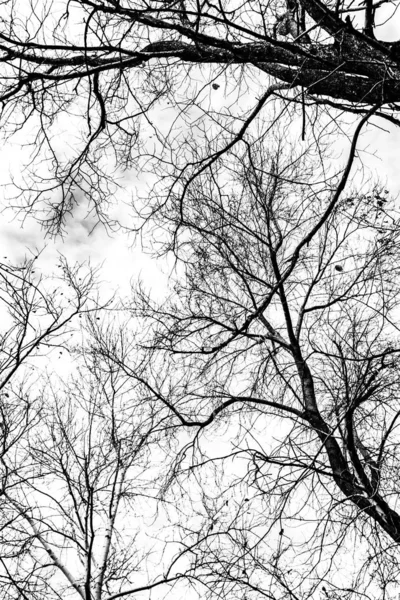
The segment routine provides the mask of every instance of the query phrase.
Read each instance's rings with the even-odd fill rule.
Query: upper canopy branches
[[[7,69],[1,96],[4,102],[18,95],[38,81],[42,84],[78,80],[99,72],[129,69],[162,60],[173,59],[189,63],[250,64],[293,86],[304,86],[310,94],[322,95],[349,102],[381,104],[396,102],[400,99],[400,50],[397,43],[378,41],[375,37],[375,24],[381,11],[387,19],[389,6],[394,10],[393,4],[384,0],[374,4],[370,0],[355,4],[340,0],[335,3],[316,0],[272,0],[262,4],[251,1],[217,3],[177,0],[168,1],[86,0],[71,3],[60,0],[48,3],[41,15],[32,10],[32,15],[23,16],[26,11],[15,2],[3,4],[3,25],[0,35],[1,60],[13,74]],[[277,25],[290,18],[297,30]]]
[[[372,106],[394,122],[400,95],[400,42],[377,41],[380,22],[389,25],[397,7],[390,1],[338,0],[269,0],[265,3],[253,1],[143,0],[51,0],[38,4],[21,0],[8,0],[1,3],[0,50],[0,127],[5,136],[20,131],[29,120],[34,138],[24,137],[24,151],[34,149],[25,162],[32,166],[30,175],[22,182],[18,179],[20,208],[34,214],[52,233],[59,233],[82,197],[89,199],[99,221],[111,223],[106,210],[118,179],[110,172],[134,168],[154,174],[174,194],[179,186],[185,191],[194,179],[237,143],[246,141],[249,126],[257,127],[257,118],[267,117],[271,124],[289,113],[271,107],[278,97],[294,108],[302,104],[302,138],[306,129],[306,112],[311,113],[310,105],[328,104],[345,111],[366,112]],[[212,97],[217,77],[224,77],[225,85],[219,97]],[[318,121],[317,116],[309,116],[311,130]],[[160,119],[161,111],[170,111]]]

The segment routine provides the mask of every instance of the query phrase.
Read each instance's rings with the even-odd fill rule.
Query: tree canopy
[[[210,150],[220,156],[226,147],[245,139],[248,128],[260,116],[271,112],[274,101],[279,97],[281,103],[274,116],[277,120],[283,103],[291,102],[303,112],[303,137],[315,122],[317,107],[335,107],[338,111],[362,112],[374,106],[380,115],[395,122],[400,90],[399,76],[400,58],[396,40],[379,39],[380,28],[390,32],[391,22],[395,25],[396,5],[387,1],[358,3],[342,1],[292,0],[232,2],[160,1],[149,2],[80,0],[75,2],[55,0],[37,4],[11,1],[2,2],[2,29],[0,33],[2,126],[7,135],[22,129],[30,136],[32,169],[30,176],[16,182],[20,187],[20,203],[31,212],[35,212],[54,234],[63,230],[66,215],[73,210],[82,194],[91,199],[92,206],[102,222],[117,179],[115,172],[124,168],[157,172],[163,177],[175,170],[174,176],[186,183],[189,165],[203,167]],[[222,111],[216,92],[222,86],[229,101]],[[162,124],[157,118],[157,111],[170,109]],[[188,142],[197,138],[197,150]],[[169,136],[164,123],[170,123]]]
[[[141,595],[239,598],[280,600],[394,598],[400,569],[398,551],[400,528],[398,471],[399,369],[399,211],[388,189],[378,185],[362,193],[348,182],[363,121],[359,122],[344,171],[325,177],[325,156],[283,144],[273,149],[257,138],[240,154],[230,149],[223,161],[201,174],[184,198],[171,196],[153,217],[152,226],[161,235],[161,251],[173,252],[176,264],[170,276],[169,293],[158,301],[137,281],[126,299],[103,308],[93,298],[93,275],[60,264],[69,298],[62,301],[65,312],[78,293],[85,299],[61,320],[58,312],[47,330],[39,328],[53,304],[31,304],[44,282],[32,283],[28,268],[16,321],[16,341],[5,331],[3,348],[14,370],[1,386],[2,456],[0,587],[9,598],[74,598],[105,600]],[[73,367],[69,377],[59,375],[56,365],[40,377],[33,365],[54,350],[69,354]],[[20,353],[26,330],[36,332],[28,352]],[[19,291],[19,269],[17,279],[6,284]],[[61,298],[60,288],[51,298]]]
[[[110,293],[99,268],[61,256],[53,266],[42,260],[48,250],[28,249],[25,259],[3,256],[0,271],[0,598],[15,600],[116,600],[120,598],[205,598],[209,600],[393,600],[400,579],[399,386],[400,213],[395,190],[362,163],[363,134],[375,126],[398,126],[400,40],[392,39],[398,5],[394,1],[246,0],[242,2],[171,0],[48,0],[42,3],[5,0],[0,3],[0,119],[6,154],[12,138],[20,148],[1,207],[27,227],[38,220],[45,228],[36,241],[43,248],[46,234],[58,241],[82,221],[90,232],[99,222],[127,245],[133,241],[163,266],[166,285],[153,279],[153,289],[139,276],[131,282],[128,294]],[[102,239],[101,258],[113,250]],[[89,248],[77,237],[80,255]]]

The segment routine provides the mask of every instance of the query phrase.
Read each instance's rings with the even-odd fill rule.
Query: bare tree
[[[4,518],[2,527],[3,549],[0,555],[0,597],[36,600],[42,599],[81,598],[88,600],[114,600],[176,583],[181,577],[172,567],[165,576],[170,554],[157,534],[165,513],[157,497],[157,475],[164,464],[166,447],[162,411],[154,411],[154,402],[137,393],[137,385],[112,363],[75,346],[76,369],[73,376],[63,382],[53,373],[48,380],[36,385],[36,394],[26,394],[31,413],[18,420],[18,413],[12,415],[10,431],[18,429],[19,434],[13,437],[14,452],[7,452],[2,461],[8,475],[3,487],[1,499]],[[108,336],[111,346],[118,342],[118,337]],[[91,327],[98,331],[97,318],[91,320]]]
[[[96,271],[85,265],[72,266],[61,256],[58,266],[59,273],[55,276],[43,276],[37,255],[14,265],[6,256],[0,266],[0,306],[2,326],[0,337],[0,483],[1,522],[0,579],[1,594],[4,594],[4,581],[14,581],[17,598],[24,597],[18,582],[23,582],[23,561],[32,543],[32,538],[27,538],[18,527],[14,512],[5,499],[9,490],[13,489],[15,479],[25,455],[21,450],[31,429],[38,425],[41,417],[37,410],[37,397],[28,391],[35,388],[43,371],[48,367],[50,359],[59,358],[66,353],[66,345],[80,328],[80,317],[102,308],[97,300],[96,281]],[[16,533],[13,537],[8,536],[9,527],[14,527]]]
[[[29,136],[34,168],[25,182],[17,180],[20,191],[18,206],[33,212],[54,234],[62,231],[67,217],[84,195],[100,221],[116,223],[107,212],[122,169],[136,169],[158,174],[165,187],[178,180],[185,190],[198,171],[208,170],[210,161],[219,161],[228,149],[247,140],[247,131],[262,112],[272,121],[285,114],[289,122],[300,119],[303,138],[321,116],[319,106],[326,107],[331,118],[337,119],[343,111],[364,112],[374,105],[381,115],[397,123],[397,104],[400,98],[398,41],[389,42],[377,39],[379,25],[395,19],[396,5],[386,0],[361,2],[309,0],[272,0],[266,3],[246,2],[151,1],[111,0],[48,1],[40,4],[9,0],[2,3],[2,30],[0,34],[2,127],[7,136],[23,128]]]
[[[176,275],[171,284],[172,296],[157,305],[140,287],[129,309],[146,324],[140,367],[130,353],[121,353],[97,339],[97,353],[110,358],[170,413],[171,427],[182,428],[187,436],[165,479],[165,488],[188,515],[185,522],[177,525],[186,549],[175,559],[190,581],[197,580],[207,587],[209,597],[288,598],[389,598],[398,582],[400,528],[398,467],[399,369],[398,305],[399,299],[399,214],[387,190],[377,185],[366,192],[351,190],[348,183],[361,121],[353,140],[346,169],[341,175],[324,176],[324,164],[297,147],[288,154],[286,143],[275,153],[257,139],[241,153],[232,151],[225,157],[224,168],[217,166],[197,179],[182,204],[179,196],[172,198],[159,219],[171,235],[163,250],[175,252]]]

